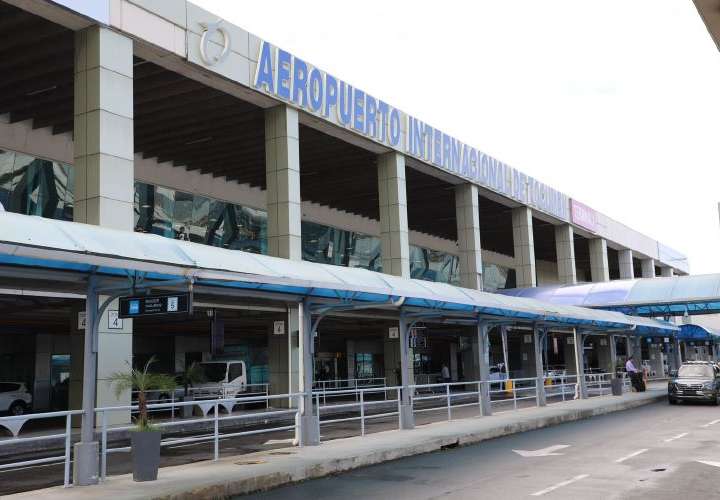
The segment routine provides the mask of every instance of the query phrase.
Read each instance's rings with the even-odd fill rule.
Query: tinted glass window
[[[5,392],[12,392],[17,391],[20,387],[20,385],[15,383],[0,383],[0,393]]]
[[[243,375],[242,364],[238,363],[230,364],[228,381],[231,382],[235,379],[242,376]]]
[[[683,377],[694,378],[714,378],[714,371],[712,367],[708,365],[684,365],[680,367],[678,373],[678,377],[683,378]]]

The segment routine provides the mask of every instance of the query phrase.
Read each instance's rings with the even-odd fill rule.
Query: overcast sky
[[[691,0],[524,0],[366,1],[360,2],[276,0],[269,2],[193,0],[207,9],[385,101],[511,165],[590,206],[688,255],[692,273],[720,272],[720,228],[717,203],[720,199],[720,56]]]

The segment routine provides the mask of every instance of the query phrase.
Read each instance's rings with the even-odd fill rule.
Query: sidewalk
[[[113,476],[99,486],[68,488],[57,487],[7,496],[11,499],[93,499],[101,497],[124,499],[178,499],[220,498],[249,493],[409,456],[436,451],[446,447],[468,445],[495,438],[637,407],[665,399],[667,391],[653,388],[644,393],[629,393],[619,397],[608,396],[560,403],[541,408],[531,408],[483,417],[477,417],[430,424],[407,431],[385,431],[365,436],[333,440],[314,447],[290,448],[224,458],[216,462],[209,461],[161,469],[156,482],[134,483],[131,475]]]

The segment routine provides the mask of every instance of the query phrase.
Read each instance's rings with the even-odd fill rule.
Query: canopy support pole
[[[543,351],[544,337],[541,333],[541,328],[537,326],[533,326],[533,337],[536,377],[536,401],[538,407],[546,406],[546,395],[544,383]]]
[[[402,388],[400,392],[400,399],[398,408],[399,416],[399,428],[407,430],[415,428],[411,393],[414,389],[410,387],[412,385],[410,380],[409,373],[410,362],[409,355],[409,338],[410,330],[405,313],[401,308],[399,323],[399,328],[401,363],[401,382]]]
[[[505,374],[507,379],[510,379],[510,374],[508,354],[507,330],[507,326],[501,326],[501,335],[503,355],[504,367]]]
[[[584,334],[576,328],[573,328],[574,343],[575,349],[577,385],[577,397],[580,399],[585,399],[588,397],[584,371]]]
[[[311,309],[308,299],[304,299],[299,305],[300,325],[299,337],[300,347],[300,392],[303,393],[300,406],[299,420],[297,441],[300,446],[315,446],[320,444],[320,428],[319,409],[313,403],[314,349],[314,334],[321,318],[313,324]]]
[[[479,373],[481,382],[480,387],[481,411],[481,416],[490,416],[492,412],[490,395],[489,374],[489,331],[490,325],[486,322],[479,320],[477,326],[478,358]]]

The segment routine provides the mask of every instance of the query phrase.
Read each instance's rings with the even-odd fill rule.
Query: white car
[[[28,391],[24,383],[14,382],[0,382],[0,412],[6,412],[13,416],[25,414],[31,409],[32,397]]]

